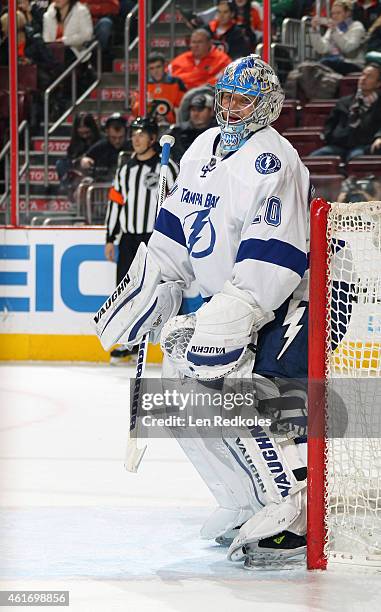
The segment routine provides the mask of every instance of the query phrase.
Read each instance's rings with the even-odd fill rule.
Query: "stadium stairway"
[[[30,165],[29,175],[30,181],[30,193],[29,220],[35,215],[43,217],[45,212],[75,213],[75,205],[60,193],[58,178],[55,167],[57,159],[64,157],[70,141],[71,124],[74,117],[70,116],[67,122],[63,123],[49,141],[49,155],[48,159],[49,175],[48,188],[44,183],[44,152],[43,129],[42,124],[38,134],[31,139]],[[99,88],[100,102],[100,123],[113,112],[120,112],[128,114],[127,105],[125,101],[124,74],[124,44],[115,44],[112,50],[114,58],[112,65],[112,71],[103,72]],[[160,50],[169,61],[171,46],[170,35],[172,13],[167,10],[160,17],[158,21],[149,29],[149,50]],[[180,13],[175,11],[176,27],[174,54],[176,55],[186,50],[188,46],[190,31],[184,23]],[[130,74],[130,87],[132,92],[136,91],[138,82],[138,50],[136,46],[132,52],[129,64]],[[97,114],[97,99],[98,91],[94,90],[86,101],[82,103],[78,110],[91,112]],[[25,211],[25,186],[22,182],[20,186],[20,209]],[[194,0],[182,0],[181,7],[185,9],[193,9]],[[210,6],[209,0],[202,0],[197,3],[197,10],[202,10]]]

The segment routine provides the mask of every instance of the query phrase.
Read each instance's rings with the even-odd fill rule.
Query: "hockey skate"
[[[241,548],[245,554],[244,561],[244,568],[250,570],[264,569],[268,570],[275,569],[288,569],[305,560],[306,552],[306,535],[300,536],[291,532],[286,530],[275,536],[263,539],[255,543],[245,545]]]
[[[244,569],[287,569],[293,564],[304,560],[306,553],[306,504],[300,491],[295,495],[290,496],[280,503],[271,503],[244,524],[229,549],[228,558],[233,561],[244,561]],[[283,526],[283,530],[273,534],[279,526]]]
[[[121,345],[111,351],[110,356],[110,365],[119,365],[127,363],[131,365],[135,364],[138,351],[138,346],[131,348],[133,349],[128,349],[123,345]]]

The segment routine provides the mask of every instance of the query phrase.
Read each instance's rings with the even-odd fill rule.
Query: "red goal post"
[[[326,291],[328,259],[327,220],[329,205],[325,200],[317,198],[311,202],[310,243],[311,247],[310,256],[310,280],[309,330],[308,371],[309,384],[308,393],[308,412],[309,426],[317,418],[320,424],[320,435],[311,435],[308,439],[308,487],[307,491],[308,501],[307,526],[307,565],[309,569],[326,569],[326,559],[324,555],[325,525],[324,517],[325,513],[325,481],[323,468],[326,446],[324,427],[325,415],[324,383],[325,377],[325,354],[326,340],[324,331],[326,327],[327,297]],[[315,382],[321,380],[321,385]]]
[[[323,569],[335,562],[381,568],[381,206],[381,202],[329,203],[322,199],[316,199],[311,203],[310,248],[310,267],[308,445],[307,565],[309,569]]]

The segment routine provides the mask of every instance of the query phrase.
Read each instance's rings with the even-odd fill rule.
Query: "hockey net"
[[[308,567],[323,568],[335,561],[360,565],[381,567],[381,202],[342,204],[315,200],[311,208],[310,323],[309,356],[309,470],[308,497]]]

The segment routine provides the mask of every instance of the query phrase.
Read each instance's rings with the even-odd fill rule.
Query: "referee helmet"
[[[153,135],[158,135],[158,126],[156,122],[152,117],[146,116],[139,116],[132,122],[130,126],[131,130],[141,130]]]

